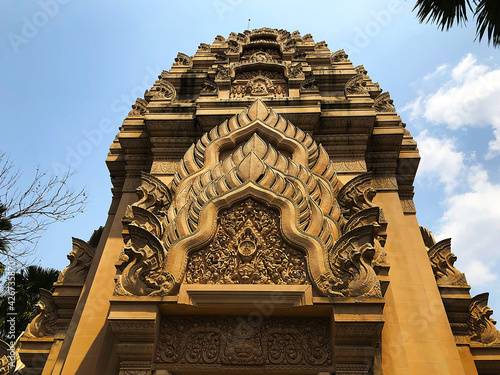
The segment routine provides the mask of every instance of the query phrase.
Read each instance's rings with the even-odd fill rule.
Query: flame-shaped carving
[[[40,289],[40,299],[35,306],[37,314],[29,324],[26,329],[23,336],[26,338],[32,338],[53,337],[56,332],[57,321],[59,317],[57,311],[57,306],[54,301],[52,293],[44,289]]]
[[[322,294],[341,296],[381,296],[378,280],[371,266],[376,244],[374,237],[379,212],[353,218],[346,231],[341,228],[355,213],[375,207],[371,200],[374,195],[370,175],[361,176],[341,189],[332,162],[323,147],[315,143],[310,136],[265,106],[261,100],[256,100],[250,107],[206,133],[186,153],[177,172],[168,188],[146,174],[138,193],[140,199],[129,211],[130,240],[125,247],[119,267],[121,273],[117,287],[117,294],[145,295],[173,293],[180,282],[197,283],[277,283],[294,284],[313,283]],[[250,213],[237,225],[230,225],[229,217],[242,208],[243,201]],[[169,199],[161,200],[163,194]]]
[[[59,274],[57,282],[67,284],[82,284],[84,283],[90,268],[95,252],[95,251],[87,242],[73,237],[73,247],[71,252],[67,256],[71,263]]]
[[[489,293],[484,293],[474,297],[469,307],[469,316],[467,320],[467,324],[472,333],[471,340],[480,342],[487,345],[498,344],[500,343],[500,332],[495,328],[496,321],[490,318],[494,311],[487,305]]]

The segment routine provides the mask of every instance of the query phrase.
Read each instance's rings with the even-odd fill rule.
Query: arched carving
[[[167,210],[151,210],[159,198],[144,199],[152,193],[142,192],[140,203],[133,213],[134,221],[129,224],[130,238],[124,250],[119,267],[121,273],[116,294],[161,295],[174,293],[179,283],[312,283],[322,295],[330,296],[351,296],[380,297],[380,285],[371,265],[376,246],[374,221],[378,220],[378,212],[353,219],[348,234],[341,230],[345,222],[358,212],[374,207],[369,194],[364,191],[372,184],[369,176],[361,176],[341,190],[333,164],[325,150],[314,142],[311,137],[257,100],[247,109],[202,136],[200,140],[187,151],[168,190],[172,195],[172,202]],[[241,212],[247,212],[245,221],[232,223],[230,218],[245,217]],[[336,196],[343,198],[343,209],[348,216],[344,217]],[[273,228],[268,234],[265,228]]]
[[[348,60],[348,56],[343,49],[337,51],[332,53],[330,59],[332,63],[334,63]]]
[[[192,65],[192,61],[191,57],[183,53],[179,52],[177,55],[177,56],[173,65],[176,66],[190,66]]]

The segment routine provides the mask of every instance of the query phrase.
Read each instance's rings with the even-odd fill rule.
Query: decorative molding
[[[355,160],[357,159],[347,158],[332,158],[332,162],[337,173],[345,172],[352,173],[357,172],[366,173],[367,169],[365,160],[361,159]]]
[[[90,246],[87,242],[76,238],[72,238],[72,251],[67,256],[70,262],[70,263],[64,270],[60,272],[57,282],[65,284],[84,284],[95,254],[95,249]]]
[[[441,286],[443,285],[447,286],[451,285],[462,286],[466,286],[468,285],[464,274],[454,267],[454,264],[458,258],[451,252],[451,239],[445,239],[435,244],[428,250],[428,254],[437,284]]]
[[[412,198],[401,198],[401,204],[403,212],[403,213],[408,214],[416,214],[416,208],[414,202]]]
[[[374,175],[373,180],[373,188],[377,190],[378,191],[397,191],[398,189],[398,185],[397,180],[395,176]]]

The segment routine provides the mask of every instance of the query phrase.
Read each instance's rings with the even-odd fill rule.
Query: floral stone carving
[[[207,248],[195,252],[189,257],[186,281],[190,283],[228,284],[309,284],[307,272],[305,255],[285,244],[279,231],[279,213],[264,207],[252,199],[248,199],[234,207],[221,213],[218,220],[218,228],[214,241]]]
[[[264,318],[261,324],[256,325],[247,323],[249,317],[233,316],[165,316],[161,321],[157,351],[155,357],[155,363],[159,365],[169,365],[169,368],[182,369],[210,368],[206,365],[214,365],[214,368],[234,366],[247,366],[257,370],[261,368],[277,369],[281,371],[302,369],[317,372],[321,370],[331,371],[333,362],[329,318],[270,317]]]
[[[71,263],[62,271],[60,273],[57,280],[58,283],[71,284],[83,284],[85,281],[95,254],[95,249],[90,246],[87,242],[73,237],[73,249],[67,256]]]
[[[454,267],[454,264],[458,258],[451,252],[451,239],[445,239],[435,244],[428,250],[428,254],[435,277],[438,285],[455,285],[466,286],[468,285],[464,274]]]
[[[467,324],[472,334],[470,339],[473,341],[477,341],[487,345],[500,344],[500,332],[495,328],[496,321],[490,318],[494,311],[487,305],[489,293],[484,293],[474,297],[469,307],[469,316],[467,320]]]
[[[57,322],[59,317],[57,311],[57,306],[53,300],[52,293],[44,289],[40,289],[40,299],[35,306],[37,314],[29,324],[26,329],[23,336],[26,338],[36,338],[53,337],[56,332]]]

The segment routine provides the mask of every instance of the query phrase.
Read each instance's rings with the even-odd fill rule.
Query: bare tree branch
[[[61,176],[52,176],[38,168],[33,178],[27,187],[23,187],[21,183],[22,172],[15,168],[13,164],[4,153],[0,153],[0,204],[6,208],[3,219],[12,224],[10,230],[0,230],[0,243],[6,244],[5,249],[0,249],[0,256],[7,256],[18,260],[34,253],[37,241],[45,230],[54,222],[67,220],[82,212],[86,201],[86,189],[76,190],[69,186],[68,182],[73,173],[68,172]]]

